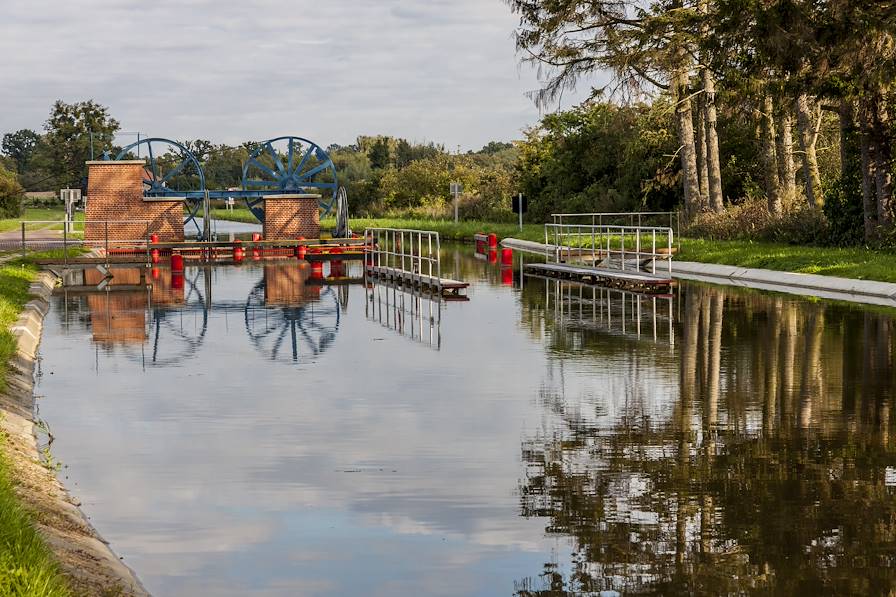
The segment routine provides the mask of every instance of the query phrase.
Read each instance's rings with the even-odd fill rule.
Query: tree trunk
[[[878,224],[885,229],[889,229],[893,224],[893,197],[891,127],[888,109],[883,97],[879,96],[876,98],[873,119],[873,130],[875,169],[875,187],[877,199],[878,217]]]
[[[676,75],[674,84],[676,105],[676,115],[681,151],[681,161],[683,181],[685,212],[690,219],[703,209],[700,199],[699,184],[694,133],[692,104],[689,95],[687,66],[682,66]],[[684,50],[678,51],[684,64]]]
[[[772,214],[779,214],[782,210],[782,204],[780,190],[780,181],[778,176],[774,120],[773,118],[774,108],[771,96],[766,94],[763,99],[763,104],[759,115],[760,121],[759,129],[761,148],[761,156],[764,173],[765,188],[768,204],[768,211]]]
[[[703,76],[704,96],[703,101],[704,109],[703,114],[705,121],[706,151],[706,158],[708,174],[709,207],[714,211],[719,212],[724,210],[719,147],[717,128],[717,114],[715,102],[715,81],[709,69],[703,68]]]
[[[861,121],[861,132],[860,147],[862,182],[864,233],[866,243],[874,240],[878,223],[877,218],[877,201],[874,186],[874,160],[872,155],[873,151],[870,135],[870,128],[866,112],[863,109]]]
[[[792,201],[796,195],[796,170],[793,155],[792,117],[786,102],[782,102],[778,107],[778,119],[779,132],[776,136],[776,147],[778,171],[783,198],[788,201]]]
[[[797,125],[802,155],[802,166],[807,200],[811,208],[821,208],[824,200],[817,160],[814,125],[814,120],[810,111],[808,95],[804,92],[798,96],[796,103]]]
[[[702,95],[697,98],[697,112],[695,120],[696,126],[695,136],[696,140],[695,144],[697,161],[701,204],[708,205],[709,201],[708,173],[707,158],[707,149],[704,112],[705,112],[705,103]]]

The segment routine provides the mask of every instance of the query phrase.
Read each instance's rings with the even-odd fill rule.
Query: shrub
[[[786,206],[780,214],[773,215],[768,212],[764,199],[748,199],[742,203],[732,206],[720,213],[701,213],[683,231],[686,235],[711,240],[763,240],[793,244],[829,244],[829,225],[822,211],[810,208],[802,202]]]
[[[25,196],[23,187],[20,185],[15,174],[0,166],[0,218],[11,218],[20,216],[22,213],[22,204]]]

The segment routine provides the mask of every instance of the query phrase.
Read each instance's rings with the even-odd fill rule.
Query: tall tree
[[[648,5],[632,0],[596,0],[592,2],[577,0],[505,0],[520,17],[520,27],[516,34],[517,47],[527,60],[537,64],[548,77],[546,84],[534,97],[543,105],[559,96],[563,90],[574,87],[580,78],[601,69],[613,71],[617,91],[638,97],[646,89],[672,90],[679,137],[685,209],[691,215],[706,208],[700,192],[690,79],[693,67],[693,33],[697,12],[679,0],[664,0]]]
[[[57,100],[54,104],[49,117],[45,124],[48,163],[46,168],[56,176],[56,182],[61,186],[77,186],[86,172],[86,162],[93,156],[99,156],[104,149],[112,147],[115,134],[119,129],[119,122],[110,116],[108,108],[91,100],[70,104]]]
[[[24,172],[41,139],[37,133],[29,129],[22,129],[15,132],[3,134],[2,143],[2,149],[3,153],[11,158],[16,162],[17,170],[20,174]]]

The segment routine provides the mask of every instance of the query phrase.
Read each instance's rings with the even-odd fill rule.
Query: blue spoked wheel
[[[178,142],[162,138],[145,138],[122,149],[114,159],[119,160],[142,159],[146,160],[143,183],[145,197],[160,197],[205,191],[205,178],[200,162],[192,152]],[[198,233],[202,233],[196,218],[202,208],[202,199],[189,199],[186,203],[188,212],[183,225],[194,224]]]
[[[242,185],[244,190],[253,191],[272,191],[298,194],[305,193],[316,193],[321,195],[320,207],[325,215],[330,213],[335,203],[338,189],[338,180],[336,168],[327,152],[315,143],[302,137],[286,136],[261,142],[252,152],[243,169]],[[263,199],[254,197],[246,200],[248,207],[259,221],[264,222]]]

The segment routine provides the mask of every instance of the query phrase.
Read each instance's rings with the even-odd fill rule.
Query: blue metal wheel
[[[338,180],[336,168],[326,151],[312,141],[300,137],[286,136],[261,142],[250,155],[243,168],[242,186],[245,191],[291,193],[317,193],[321,194],[320,205],[324,215],[330,213],[336,201],[338,186]],[[246,197],[246,204],[259,221],[264,222],[263,198],[259,197]]]
[[[180,193],[188,197],[186,202],[187,212],[184,223],[186,227],[191,221],[201,236],[202,231],[196,219],[203,207],[203,199],[196,198],[206,191],[204,173],[200,163],[193,153],[178,142],[162,138],[146,138],[125,147],[116,155],[115,160],[141,159],[147,160],[143,182],[145,197],[160,197],[176,195]]]

